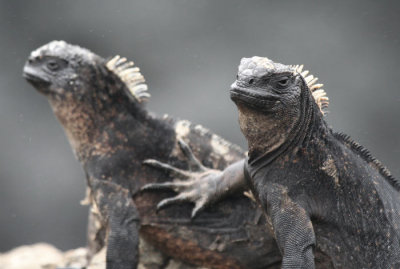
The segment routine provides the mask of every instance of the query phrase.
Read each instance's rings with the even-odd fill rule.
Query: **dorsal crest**
[[[134,63],[132,61],[128,61],[125,57],[121,57],[118,55],[106,62],[106,67],[120,78],[122,82],[124,82],[128,89],[131,96],[133,97],[140,103],[149,99],[151,95],[147,91],[148,87],[145,83],[145,80],[138,67],[134,67]]]
[[[295,73],[299,74],[303,77],[306,82],[307,85],[310,90],[315,101],[320,109],[321,113],[324,115],[329,105],[329,99],[324,89],[322,89],[323,85],[323,84],[320,83],[316,84],[317,80],[319,79],[311,74],[310,74],[308,70],[303,70],[304,65],[292,65],[289,67],[293,68],[294,72]]]

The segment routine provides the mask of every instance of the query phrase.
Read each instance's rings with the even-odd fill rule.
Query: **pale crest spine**
[[[303,70],[304,66],[302,65],[291,65],[293,66],[289,66],[295,71],[293,72],[299,74],[305,79],[306,83],[312,94],[312,95],[322,114],[325,114],[329,104],[329,99],[324,89],[322,89],[323,85],[322,83],[316,84],[318,78],[313,76],[311,73],[310,75],[308,70]]]
[[[148,87],[145,83],[144,84],[145,80],[138,67],[133,67],[134,65],[133,61],[128,61],[125,57],[121,57],[117,55],[111,59],[106,63],[106,67],[112,72],[118,76],[125,84],[129,90],[130,94],[139,102],[142,102],[150,98],[150,94],[147,91]]]

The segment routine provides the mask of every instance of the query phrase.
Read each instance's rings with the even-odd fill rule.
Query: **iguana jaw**
[[[262,93],[256,90],[252,89],[246,88],[239,86],[237,82],[236,82],[231,85],[230,96],[232,101],[236,103],[241,103],[249,107],[254,108],[258,110],[266,111],[270,108],[279,100],[279,96],[272,93],[264,92]]]
[[[296,121],[297,117],[291,118],[285,118],[279,109],[278,110],[276,105],[281,103],[279,96],[271,91],[242,86],[240,81],[237,81],[231,85],[231,98],[237,106],[239,115],[239,125],[241,130],[248,142],[249,156],[253,158],[261,153],[265,153],[272,152],[283,144],[286,140]]]

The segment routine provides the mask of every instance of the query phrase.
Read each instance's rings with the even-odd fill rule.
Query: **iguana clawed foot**
[[[174,181],[170,182],[148,184],[142,187],[142,191],[155,190],[172,190],[178,193],[175,197],[165,199],[158,203],[157,207],[157,211],[162,209],[170,205],[185,202],[191,202],[195,204],[191,217],[194,218],[199,211],[214,200],[215,196],[217,196],[217,182],[222,174],[222,172],[218,170],[208,168],[202,165],[200,161],[196,158],[188,145],[182,140],[178,141],[181,150],[184,154],[188,161],[190,169],[189,171],[182,170],[168,164],[151,159],[145,160],[143,163],[154,168],[162,170],[174,177]]]

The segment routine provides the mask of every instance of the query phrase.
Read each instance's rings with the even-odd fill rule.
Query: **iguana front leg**
[[[259,196],[261,202],[269,217],[270,216],[277,243],[283,257],[282,262],[282,269],[296,268],[297,269],[315,269],[313,249],[315,246],[316,241],[312,223],[305,209],[290,198],[287,192],[287,188],[278,184],[266,184],[264,187],[264,193]]]
[[[94,204],[98,207],[100,213],[107,228],[107,248],[106,259],[107,269],[133,269],[137,268],[138,258],[139,233],[140,221],[139,215],[133,202],[128,190],[124,189],[118,185],[107,181],[98,180],[94,178],[90,178],[89,180],[93,195]]]
[[[229,166],[223,171],[208,168],[203,166],[200,161],[196,158],[188,145],[183,140],[179,140],[178,142],[182,151],[188,160],[191,171],[185,171],[164,163],[151,159],[145,161],[144,164],[164,171],[176,179],[172,182],[147,184],[141,190],[173,190],[179,194],[175,197],[164,199],[157,206],[158,210],[172,204],[186,202],[193,202],[195,205],[192,211],[192,218],[201,210],[208,205],[236,192],[245,190],[246,186],[244,175],[244,160],[239,161]]]

